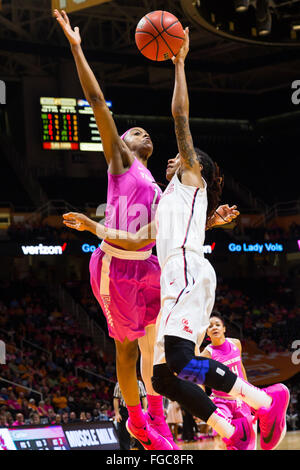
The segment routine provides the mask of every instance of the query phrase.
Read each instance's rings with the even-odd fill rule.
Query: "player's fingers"
[[[68,16],[64,10],[62,10],[62,15],[65,21],[69,26],[70,24],[70,22]]]
[[[65,223],[63,224],[70,228],[76,228],[76,224],[71,222],[66,221],[62,222]]]
[[[66,218],[74,218],[79,215],[77,214],[79,213],[70,212],[68,213],[63,214],[63,217]]]

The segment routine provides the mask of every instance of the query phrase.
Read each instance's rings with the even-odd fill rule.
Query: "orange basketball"
[[[184,37],[184,31],[182,26],[178,19],[172,14],[165,11],[158,10],[149,13],[140,20],[136,28],[135,37],[136,45],[142,54],[149,59],[156,61],[164,61],[176,56],[181,47]]]

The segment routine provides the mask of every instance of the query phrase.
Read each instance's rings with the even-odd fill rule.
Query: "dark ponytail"
[[[206,153],[199,149],[195,148],[197,159],[202,166],[203,166],[202,175],[205,180],[207,184],[207,193],[208,201],[207,216],[207,220],[213,215],[219,204],[221,198],[224,182],[224,178],[220,175],[220,171],[218,166]]]

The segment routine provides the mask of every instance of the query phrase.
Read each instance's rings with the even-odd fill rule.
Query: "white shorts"
[[[185,256],[178,254],[171,256],[164,266],[161,275],[161,311],[156,324],[157,331],[156,342],[154,353],[154,365],[158,364],[165,363],[164,340],[165,335],[175,336],[189,340],[200,346],[204,338],[205,333],[209,325],[209,321],[215,300],[216,278],[215,272],[212,266],[204,256],[191,251],[186,251]]]

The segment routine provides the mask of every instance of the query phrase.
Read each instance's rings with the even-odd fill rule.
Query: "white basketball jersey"
[[[163,194],[158,205],[155,219],[157,228],[156,247],[158,259],[161,267],[164,265],[169,256],[178,252],[186,250],[191,250],[203,255],[203,246],[205,237],[205,233],[207,206],[207,186],[205,180],[203,180],[204,185],[203,189],[185,185],[180,182],[176,172]]]

